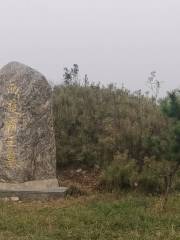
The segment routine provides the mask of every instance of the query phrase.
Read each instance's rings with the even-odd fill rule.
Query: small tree
[[[64,69],[64,75],[63,73],[64,83],[65,85],[78,84],[78,78],[79,68],[77,64],[74,64],[72,68],[70,69],[69,70],[66,66]]]
[[[159,80],[157,79],[156,74],[157,74],[156,71],[152,71],[150,74],[150,77],[148,77],[148,86],[150,90],[152,95],[152,99],[155,100],[156,103],[159,95],[160,87],[161,84]]]

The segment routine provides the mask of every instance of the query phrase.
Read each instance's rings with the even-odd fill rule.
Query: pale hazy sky
[[[141,88],[145,89],[145,83],[151,71],[157,70],[159,80],[164,82],[162,88],[163,92],[180,86],[180,0],[0,0],[0,67],[10,61],[19,61],[29,65],[41,71],[49,80],[60,83],[63,70],[63,67],[77,63],[80,67],[81,75],[87,73],[90,80],[105,83],[115,82],[120,85],[123,83],[129,88],[133,90]]]

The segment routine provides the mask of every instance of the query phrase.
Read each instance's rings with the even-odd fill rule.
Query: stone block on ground
[[[21,183],[36,180],[40,180],[56,178],[56,156],[55,141],[53,125],[52,102],[52,90],[49,84],[43,75],[37,71],[23,64],[14,62],[8,64],[0,70],[0,182],[9,183]]]

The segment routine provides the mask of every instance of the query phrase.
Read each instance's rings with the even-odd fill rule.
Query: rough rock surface
[[[16,62],[13,62],[8,64],[0,70],[0,182],[22,182],[36,180],[50,179],[56,177],[56,173],[55,142],[53,126],[52,103],[52,89],[43,75],[29,67]]]

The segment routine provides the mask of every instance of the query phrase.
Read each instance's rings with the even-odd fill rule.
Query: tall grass
[[[66,240],[105,240],[109,239],[138,240],[142,239],[145,240],[165,240],[176,240],[180,239],[180,201],[178,197],[172,196],[171,197],[166,211],[164,212],[161,207],[161,199],[154,197],[145,197],[137,195],[127,195],[116,197],[112,195],[97,196],[89,198],[80,198],[76,200],[67,199],[64,201],[49,203],[30,203],[23,204],[1,203],[0,208],[0,239],[3,240],[27,240],[59,240],[57,239]]]

